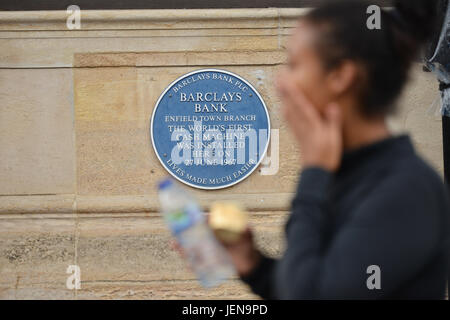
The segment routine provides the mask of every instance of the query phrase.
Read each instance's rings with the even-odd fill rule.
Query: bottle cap
[[[163,180],[159,183],[158,188],[160,190],[164,190],[172,186],[173,185],[173,181],[169,178],[167,178]]]

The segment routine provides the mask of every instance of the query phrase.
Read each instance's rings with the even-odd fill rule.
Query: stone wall
[[[256,171],[246,180],[228,189],[217,191],[191,190],[206,208],[212,199],[239,200],[249,211],[259,245],[271,255],[278,255],[283,247],[282,228],[288,213],[290,199],[297,179],[299,154],[279,112],[280,105],[272,84],[275,74],[285,60],[284,45],[303,9],[229,9],[225,10],[160,10],[82,11],[81,30],[68,30],[64,11],[21,12],[0,12],[0,299],[54,298],[71,299],[91,299],[226,298],[230,299],[255,298],[245,286],[235,279],[209,292],[201,288],[176,254],[169,249],[170,236],[158,212],[155,183],[166,174],[153,152],[149,135],[149,119],[155,103],[163,89],[182,74],[205,67],[229,70],[249,80],[261,93],[269,109],[272,127],[280,131],[280,165],[277,175],[268,176]],[[438,96],[434,75],[423,72],[420,65],[416,65],[407,91],[401,101],[401,112],[391,120],[394,131],[410,131],[418,150],[442,173],[442,146],[440,116],[433,103]],[[66,289],[66,267],[80,265],[82,282],[80,291]]]

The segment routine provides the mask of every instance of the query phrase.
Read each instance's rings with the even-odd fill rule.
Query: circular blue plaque
[[[237,75],[227,71],[214,69],[203,69],[184,75],[173,82],[160,96],[155,106],[151,120],[150,131],[153,147],[162,165],[173,177],[190,186],[202,189],[220,189],[234,185],[249,176],[258,166],[266,153],[270,137],[270,121],[266,106],[261,96],[251,84]]]

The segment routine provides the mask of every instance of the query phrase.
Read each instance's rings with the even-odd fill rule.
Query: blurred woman
[[[255,247],[249,230],[238,243],[227,247],[240,276],[260,297],[285,299],[370,298],[395,299],[441,299],[445,297],[450,214],[446,190],[440,178],[416,153],[408,135],[392,136],[386,124],[386,118],[395,108],[395,103],[407,81],[409,70],[421,47],[433,31],[433,19],[436,13],[436,0],[410,0],[396,1],[395,10],[381,12],[381,29],[368,30],[366,23],[368,18],[367,10],[370,2],[341,0],[324,5],[302,16],[288,46],[289,61],[287,69],[280,75],[277,86],[283,105],[284,116],[300,146],[302,171],[286,229],[286,250],[279,260],[264,257]]]

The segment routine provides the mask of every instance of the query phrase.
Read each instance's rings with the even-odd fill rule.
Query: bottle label
[[[167,221],[173,233],[177,234],[185,230],[190,228],[197,223],[202,220],[202,213],[198,207],[194,204],[190,204],[176,211],[170,212],[165,214],[166,221]]]

